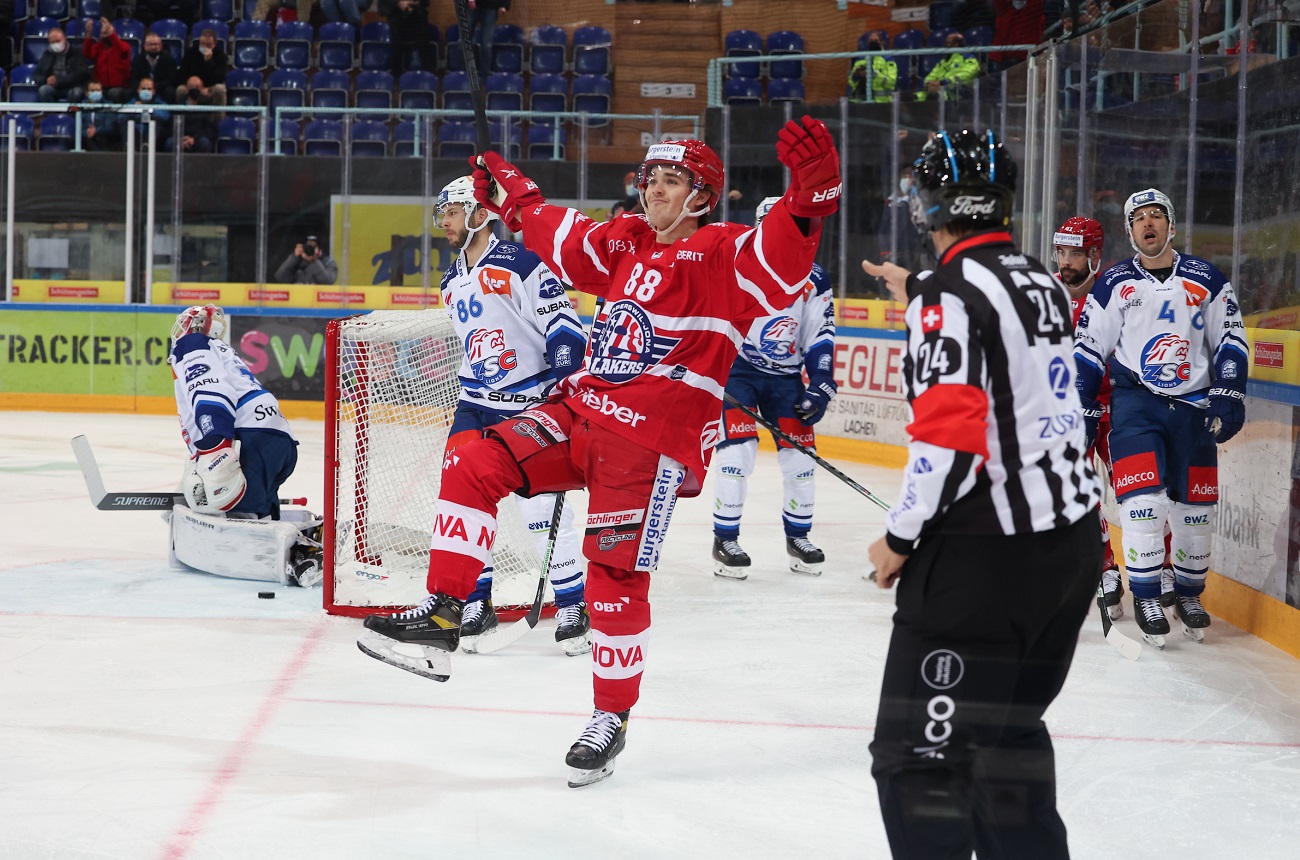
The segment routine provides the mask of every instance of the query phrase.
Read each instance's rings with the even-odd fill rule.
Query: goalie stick
[[[109,492],[105,490],[99,467],[87,436],[79,435],[71,440],[72,447],[86,483],[90,499],[99,510],[170,510],[176,503],[187,504],[184,495],[178,492]],[[280,504],[306,505],[307,498],[279,499]]]

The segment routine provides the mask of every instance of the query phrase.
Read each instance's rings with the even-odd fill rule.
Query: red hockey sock
[[[647,647],[650,613],[648,594],[650,578],[648,573],[616,569],[592,562],[588,568],[585,596],[591,620],[594,700],[595,707],[604,711],[621,712],[629,709],[637,702]]]

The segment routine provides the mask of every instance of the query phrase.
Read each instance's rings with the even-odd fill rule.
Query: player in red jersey
[[[1077,325],[1089,294],[1103,268],[1104,229],[1098,220],[1081,216],[1074,216],[1065,221],[1054,234],[1054,255],[1058,269],[1056,276],[1066,288],[1070,297],[1073,324]],[[1102,581],[1105,603],[1113,620],[1122,616],[1123,585],[1111,544],[1108,523],[1101,514],[1101,532],[1104,551]],[[1107,442],[1110,426],[1110,384],[1104,380],[1097,401],[1100,414],[1095,450],[1110,473],[1110,454]]]
[[[565,282],[606,301],[592,329],[586,365],[560,382],[550,402],[488,428],[483,439],[461,446],[445,460],[428,579],[430,599],[400,616],[367,618],[369,654],[415,673],[445,681],[450,671],[448,652],[456,650],[463,600],[472,590],[495,535],[497,502],[512,492],[528,495],[587,487],[590,501],[583,552],[589,561],[586,593],[593,635],[594,715],[566,758],[573,788],[597,781],[612,772],[614,758],[624,747],[629,709],[637,702],[650,628],[649,584],[677,496],[697,496],[714,446],[721,440],[722,395],[729,371],[752,321],[795,303],[807,281],[825,218],[836,211],[841,190],[839,158],[825,124],[806,116],[783,127],[776,147],[779,160],[791,171],[791,186],[757,229],[724,222],[700,225],[726,190],[722,161],[698,139],[652,144],[637,175],[644,212],[596,223],[578,211],[547,204],[536,184],[492,151],[474,173],[478,201],[498,215]],[[416,661],[390,650],[393,643],[419,644],[426,657]]]

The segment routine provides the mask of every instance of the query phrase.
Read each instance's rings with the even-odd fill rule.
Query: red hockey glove
[[[839,158],[833,141],[824,123],[805,115],[801,122],[789,121],[779,133],[776,147],[778,158],[792,172],[792,181],[786,195],[789,210],[793,215],[801,217],[824,217],[836,212],[842,189]]]
[[[523,228],[519,215],[525,208],[546,202],[536,184],[513,165],[507,162],[497,152],[487,151],[481,156],[471,157],[470,164],[474,167],[473,176],[475,198],[479,203],[498,215],[512,232],[518,232]]]

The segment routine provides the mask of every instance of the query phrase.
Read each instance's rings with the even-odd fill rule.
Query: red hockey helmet
[[[705,211],[710,211],[716,206],[725,190],[725,174],[722,161],[715,151],[702,141],[690,139],[686,140],[671,140],[651,145],[637,173],[636,187],[643,192],[648,184],[650,167],[658,163],[686,169],[691,175],[693,190],[711,192],[711,198]]]
[[[1080,216],[1074,216],[1065,221],[1054,234],[1053,246],[1081,248],[1085,253],[1090,253],[1094,248],[1100,252],[1104,245],[1104,230],[1100,222],[1094,219]]]

